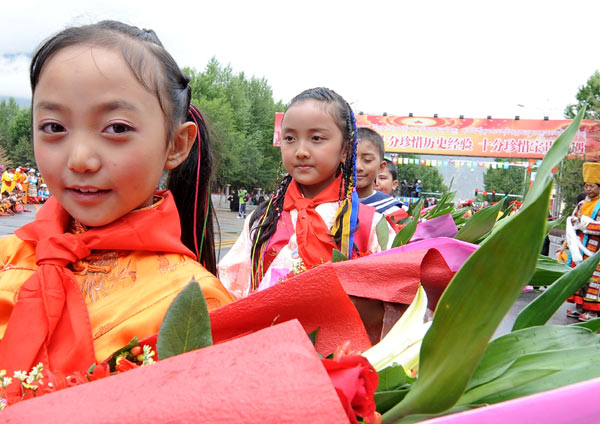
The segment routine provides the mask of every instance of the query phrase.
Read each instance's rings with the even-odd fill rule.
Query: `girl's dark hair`
[[[389,171],[390,172],[392,177],[392,181],[397,180],[398,178],[398,169],[396,165],[391,161],[388,159],[384,159],[384,160],[386,163],[386,167]]]
[[[180,239],[191,251],[196,252],[196,246],[201,247],[198,260],[213,274],[217,273],[214,246],[213,219],[214,213],[210,199],[213,172],[211,143],[204,119],[199,113],[190,113],[191,90],[189,77],[182,72],[171,55],[167,52],[153,30],[142,29],[119,22],[108,20],[85,26],[67,28],[45,41],[33,56],[30,69],[30,80],[33,95],[44,66],[53,55],[64,48],[84,44],[108,48],[117,47],[139,83],[156,96],[164,115],[167,141],[171,142],[177,126],[185,122],[192,121],[198,123],[198,136],[187,158],[181,165],[170,172],[167,187],[172,191],[179,214],[182,234]],[[196,176],[199,156],[200,157],[200,177],[196,188]],[[194,217],[196,189],[198,193],[197,216]],[[198,153],[198,139],[201,140],[200,155]],[[197,232],[194,234],[194,224],[197,220]]]
[[[313,100],[322,102],[342,133],[344,145],[347,153],[345,162],[340,166],[343,174],[342,184],[340,188],[339,199],[341,200],[349,196],[352,190],[354,168],[356,153],[356,131],[353,112],[349,104],[339,94],[325,87],[318,87],[304,91],[293,98],[287,108],[287,111],[297,103],[308,100]],[[268,242],[271,236],[275,233],[278,219],[283,207],[285,193],[292,180],[291,175],[287,174],[283,178],[275,192],[271,202],[268,200],[259,205],[251,217],[250,223],[253,252],[253,276],[258,268],[260,257],[258,253],[263,246]],[[340,224],[345,213],[351,213],[346,206],[336,218]],[[339,245],[341,238],[341,224],[338,231],[333,235],[335,240]],[[359,228],[357,223],[355,230]]]

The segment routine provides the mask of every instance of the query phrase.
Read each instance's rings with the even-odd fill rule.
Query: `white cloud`
[[[30,59],[28,56],[21,54],[18,55],[6,56],[0,56],[0,95],[26,98],[30,97],[30,90],[28,76],[28,70]]]

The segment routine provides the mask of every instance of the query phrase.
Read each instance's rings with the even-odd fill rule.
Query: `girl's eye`
[[[46,124],[42,124],[39,128],[42,132],[46,133],[51,134],[66,132],[65,128],[61,125],[57,123],[44,123]]]
[[[315,134],[312,138],[313,141],[320,141],[324,140],[324,138],[320,136],[316,135]]]
[[[293,137],[291,136],[283,136],[283,138],[282,139],[287,142],[289,142],[293,141]]]
[[[121,134],[132,131],[134,129],[130,126],[122,123],[116,123],[110,125],[106,127],[104,131],[111,134]]]

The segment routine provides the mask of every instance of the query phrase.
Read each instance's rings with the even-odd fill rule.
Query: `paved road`
[[[215,228],[216,236],[216,248],[218,252],[217,257],[223,257],[229,250],[237,238],[243,227],[244,220],[237,218],[237,213],[231,212],[223,202],[219,203],[218,197],[213,196],[214,204],[216,208],[220,231]],[[495,337],[509,332],[519,312],[530,302],[541,293],[538,292],[528,292],[522,294],[512,307],[500,325],[494,336]],[[27,205],[32,212],[19,214],[9,217],[0,217],[0,235],[12,234],[15,229],[33,220],[39,206],[37,205]],[[549,323],[554,324],[569,324],[577,321],[566,317],[565,312],[567,306],[565,303],[551,319]],[[250,205],[249,211],[254,208]]]

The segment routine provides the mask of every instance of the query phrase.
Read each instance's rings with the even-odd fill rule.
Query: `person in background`
[[[46,202],[50,196],[48,189],[46,184],[41,184],[37,195],[39,202],[42,203]]]
[[[39,203],[37,198],[38,194],[38,180],[35,169],[32,168],[28,170],[28,192],[27,203]]]
[[[238,191],[239,207],[238,218],[242,218],[245,219],[246,217],[246,206],[248,199],[248,194],[246,189],[242,188]]]
[[[375,188],[380,191],[388,195],[393,196],[396,189],[397,189],[399,182],[397,176],[397,167],[393,163],[393,162],[387,159],[384,159],[386,163],[385,167],[377,176],[375,183]]]
[[[585,199],[578,203],[571,216],[567,218],[566,227],[566,241],[568,246],[567,265],[574,267],[597,252],[600,241],[600,217],[598,216],[600,209],[599,197],[600,193],[600,163],[584,162],[583,167],[584,190],[586,195]],[[598,317],[600,309],[600,264],[593,274],[590,281],[566,301],[575,305],[575,309],[567,309],[566,313],[568,317],[576,318],[584,322]],[[558,250],[559,255],[564,252],[564,247]]]
[[[358,144],[356,158],[356,167],[357,173],[356,188],[361,203],[376,208],[377,212],[387,215],[399,211],[402,206],[399,202],[388,194],[373,189],[374,184],[379,173],[386,169],[386,162],[384,159],[384,143],[382,137],[375,131],[369,128],[358,128]]]
[[[6,191],[10,193],[15,187],[15,169],[13,168],[8,168],[3,172],[2,177],[2,182],[1,191],[2,193]]]

